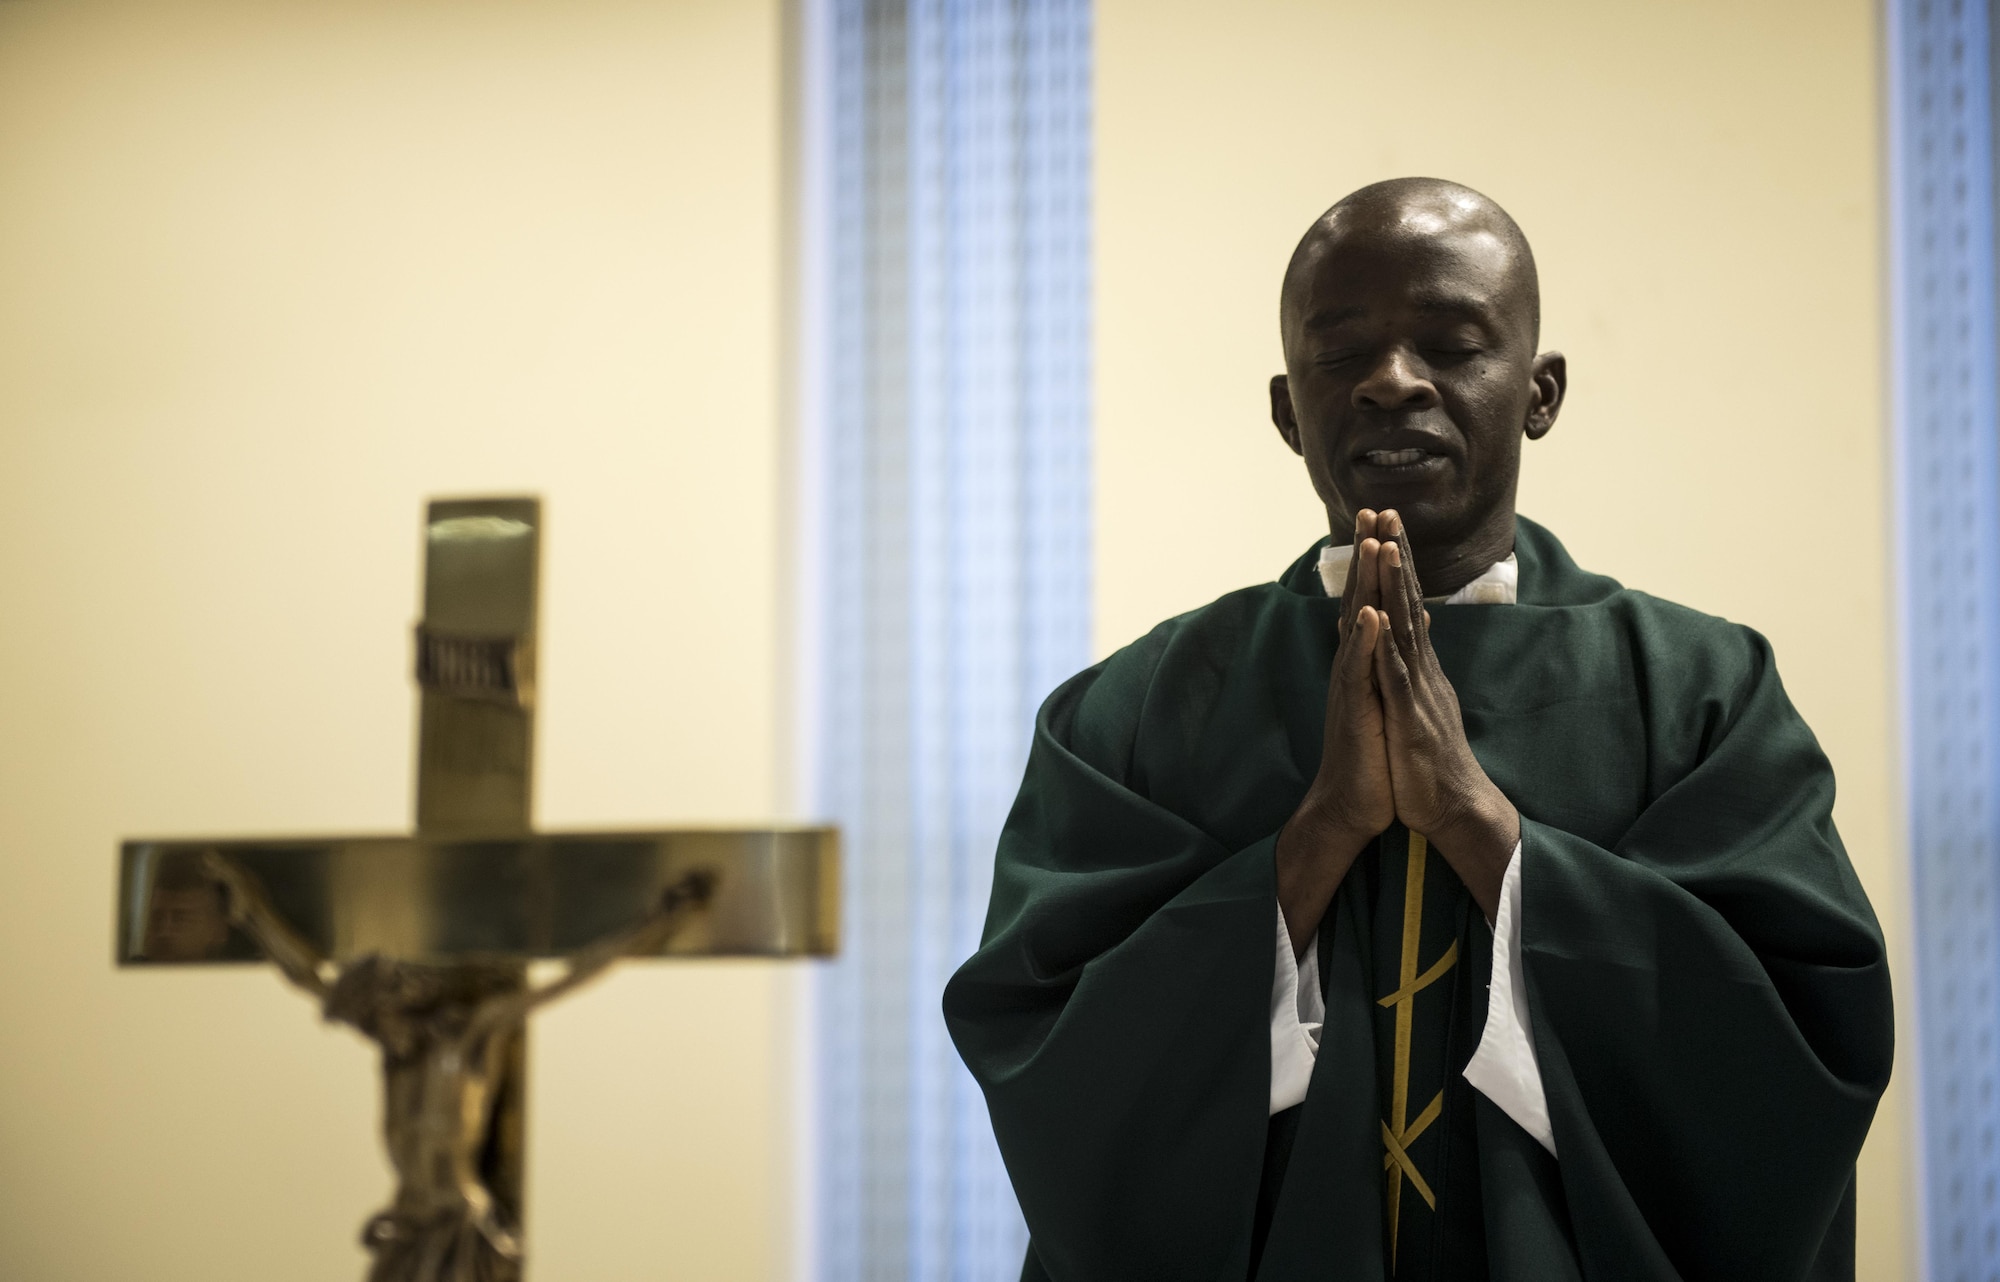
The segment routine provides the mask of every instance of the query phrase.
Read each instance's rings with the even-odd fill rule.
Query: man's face
[[[1331,231],[1305,269],[1286,317],[1287,381],[1274,389],[1274,411],[1288,440],[1302,456],[1335,532],[1351,530],[1357,510],[1396,508],[1419,546],[1455,545],[1496,520],[1511,522],[1522,435],[1545,432],[1555,413],[1534,349],[1533,298],[1507,241],[1481,226],[1455,226],[1420,212]]]

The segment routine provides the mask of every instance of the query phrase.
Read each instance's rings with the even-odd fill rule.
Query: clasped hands
[[[1296,956],[1301,955],[1344,876],[1364,847],[1395,821],[1424,836],[1459,876],[1490,921],[1494,919],[1507,862],[1519,840],[1519,813],[1482,770],[1467,741],[1457,696],[1430,646],[1429,623],[1406,529],[1395,510],[1363,510],[1358,515],[1326,705],[1321,763],[1307,793],[1279,835],[1276,853],[1278,893]]]

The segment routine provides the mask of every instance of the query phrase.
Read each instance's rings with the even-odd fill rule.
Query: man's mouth
[[[1430,463],[1443,461],[1444,455],[1417,448],[1369,450],[1361,455],[1359,461],[1365,465],[1374,468],[1403,470],[1420,468]]]

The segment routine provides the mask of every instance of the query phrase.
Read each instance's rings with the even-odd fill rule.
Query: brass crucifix
[[[838,939],[838,837],[830,828],[535,834],[530,825],[540,510],[533,498],[432,502],[426,527],[424,616],[416,631],[414,674],[421,693],[415,836],[221,841],[141,840],[122,845],[115,956],[122,966],[269,960],[320,1003],[325,1019],[351,1025],[378,1045],[383,1066],[383,1134],[398,1184],[394,1201],[364,1226],[372,1282],[515,1282],[521,1275],[525,1019],[533,1009],[576,988],[622,957],[641,955],[831,955]],[[554,977],[531,983],[529,962],[558,961]]]

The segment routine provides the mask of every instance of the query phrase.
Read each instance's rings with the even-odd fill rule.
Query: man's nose
[[[1420,410],[1433,407],[1439,403],[1437,390],[1427,377],[1427,373],[1408,350],[1399,346],[1386,351],[1353,390],[1353,402],[1356,407],[1375,410]]]

